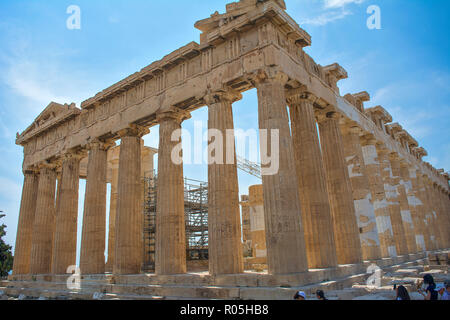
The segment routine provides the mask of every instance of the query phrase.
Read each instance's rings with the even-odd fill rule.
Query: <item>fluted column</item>
[[[80,163],[83,153],[70,152],[64,156],[62,167],[61,177],[58,182],[58,192],[56,220],[52,266],[52,274],[65,274],[68,267],[76,264],[77,223],[78,213],[79,176],[80,174]]]
[[[288,93],[288,103],[290,110],[291,125],[293,146],[299,187],[299,193],[307,254],[309,269],[337,267],[336,245],[334,238],[333,224],[327,191],[325,170],[320,147],[313,104],[315,97],[309,93],[301,90],[293,90]]]
[[[30,273],[30,261],[32,242],[33,227],[35,214],[39,180],[38,173],[34,170],[24,170],[24,180],[22,192],[22,197],[20,209],[18,226],[16,238],[13,269],[13,275],[24,275]]]
[[[258,94],[259,128],[267,133],[268,141],[260,138],[261,150],[267,150],[275,160],[279,160],[278,170],[267,170],[268,165],[263,163],[262,170],[264,171],[262,176],[264,200],[264,210],[267,250],[267,257],[269,274],[283,274],[307,271],[308,267],[298,188],[298,180],[294,172],[296,172],[295,161],[286,104],[285,85],[288,77],[280,73],[261,74],[254,79]],[[272,136],[278,132],[279,136],[278,144],[279,148],[279,155],[275,153],[276,147],[270,142]]]
[[[423,205],[422,210],[422,216],[424,223],[425,245],[428,251],[437,249],[436,244],[436,240],[434,231],[433,218],[433,212],[428,195],[426,184],[423,177],[423,173],[419,170],[417,170],[417,180],[418,192],[419,196],[422,201]]]
[[[402,187],[400,197],[400,202],[402,213],[403,221],[407,220],[409,216],[412,222],[404,224],[406,237],[407,237],[407,244],[409,253],[415,253],[420,252],[426,249],[422,246],[418,247],[418,243],[423,243],[423,231],[420,225],[418,210],[417,205],[419,204],[419,200],[415,196],[413,188],[413,184],[411,180],[409,168],[407,163],[400,163],[400,175],[401,179],[400,184]],[[409,211],[409,215],[408,214],[406,211]]]
[[[110,201],[109,223],[108,242],[108,256],[106,266],[106,272],[111,272],[113,271],[115,251],[115,234],[116,216],[117,210],[118,188],[119,164],[119,160],[116,159],[111,161],[111,166]]]
[[[173,159],[172,154],[174,149],[181,145],[181,133],[178,140],[172,142],[172,136],[175,130],[180,130],[182,121],[190,117],[187,113],[176,110],[173,110],[158,114],[158,120],[160,127],[158,166],[157,195],[156,232],[155,257],[155,272],[160,275],[181,274],[186,273],[186,251],[184,197],[183,165],[182,161],[174,161],[179,159]],[[182,149],[177,156],[181,157]]]
[[[416,243],[418,247],[423,248],[423,251],[427,251],[431,250],[432,245],[431,244],[430,234],[429,230],[427,226],[427,222],[426,215],[427,215],[426,200],[423,194],[423,185],[421,177],[420,171],[415,168],[410,168],[410,175],[412,179],[415,198],[417,200],[416,205],[416,210],[418,222],[419,229],[423,237],[424,238],[416,237]]]
[[[243,257],[241,241],[241,231],[237,169],[233,131],[234,129],[232,109],[232,103],[243,97],[238,93],[229,91],[213,93],[205,98],[208,105],[208,117],[209,141],[214,147],[214,156],[209,151],[208,180],[208,202],[209,270],[210,274],[237,274],[243,272]]]
[[[443,190],[441,193],[442,204],[444,212],[444,218],[446,222],[446,227],[448,231],[450,229],[450,204],[449,197],[447,192]],[[446,234],[447,244],[447,248],[450,248],[450,233],[448,232]]]
[[[381,254],[380,243],[377,226],[375,211],[372,201],[372,194],[370,188],[368,175],[364,161],[363,153],[360,138],[361,129],[350,124],[345,124],[341,127],[343,136],[344,150],[344,154],[352,187],[353,196],[355,211],[360,232],[360,239],[362,250],[362,255],[364,260],[376,260],[381,259]]]
[[[391,180],[396,189],[397,196],[397,200],[399,204],[400,215],[401,219],[401,223],[405,240],[404,247],[405,253],[415,253],[417,249],[416,248],[415,243],[414,227],[412,218],[406,194],[406,192],[401,175],[401,168],[400,159],[397,154],[393,154],[390,158],[390,163],[392,171],[392,176]]]
[[[400,183],[401,179],[400,174],[400,160],[398,154],[392,153],[388,155],[384,151],[382,154],[382,166],[384,175],[385,187],[387,198],[390,205],[391,215],[391,221],[393,222],[394,238],[396,242],[397,252],[400,256],[409,253],[408,246],[408,236],[411,232],[410,227],[411,229],[412,220],[410,217],[410,213],[408,210],[402,211],[402,187]],[[404,203],[403,208],[405,209]]]
[[[353,264],[362,262],[362,252],[358,226],[353,199],[352,187],[346,162],[344,156],[344,148],[339,123],[338,114],[323,114],[319,116],[319,130],[328,188],[329,195],[334,226],[334,232],[338,262],[340,264]]]
[[[119,132],[121,139],[119,162],[118,189],[118,195],[115,225],[115,248],[113,273],[122,275],[127,274],[136,274],[140,273],[143,261],[143,199],[141,169],[141,145],[142,137],[150,132],[148,129],[134,125],[129,128],[123,130]]]
[[[441,235],[439,224],[439,213],[437,203],[434,196],[433,183],[428,177],[424,176],[424,183],[428,199],[428,203],[430,208],[431,215],[430,216],[430,227],[432,230],[434,236],[435,248],[438,249],[442,249],[443,247],[441,242],[443,238],[443,235]]]
[[[397,187],[399,181],[399,177],[394,177],[391,166],[390,157],[387,150],[380,147],[378,150],[378,154],[381,167],[381,174],[383,179],[387,203],[390,214],[394,239],[398,255],[404,255],[408,253],[404,229],[403,226],[398,192]]]
[[[446,249],[447,247],[447,235],[448,231],[446,223],[447,222],[445,218],[444,219],[445,212],[443,209],[440,198],[440,191],[438,186],[434,184],[433,185],[432,189],[433,199],[434,204],[435,202],[436,212],[436,221],[437,227],[439,231],[439,237],[438,241],[440,249]]]
[[[112,145],[102,141],[96,140],[88,145],[89,152],[85,196],[83,221],[81,246],[80,267],[82,274],[103,274],[105,271],[105,259],[106,215],[106,197],[107,187],[106,183],[107,165],[107,151]]]
[[[391,219],[385,192],[383,180],[381,174],[380,159],[379,161],[376,145],[376,141],[372,136],[366,135],[362,140],[362,145],[364,161],[371,191],[375,213],[380,244],[381,254],[383,258],[392,257],[397,257],[397,252],[394,240]]]
[[[449,199],[447,194],[444,189],[440,189],[439,196],[441,206],[442,210],[443,227],[447,230],[450,230],[450,216]],[[450,248],[450,233],[447,231],[445,234],[446,248]]]
[[[30,271],[32,275],[43,274],[50,274],[51,270],[52,254],[53,239],[55,223],[55,207],[56,169],[55,165],[48,164],[40,166],[39,184],[38,187],[35,216],[33,228],[32,243],[31,252]]]

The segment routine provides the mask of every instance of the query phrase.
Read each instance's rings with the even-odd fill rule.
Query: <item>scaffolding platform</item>
[[[208,260],[208,185],[206,182],[185,178],[184,181],[185,215],[186,231],[186,256],[188,261],[203,261]],[[157,193],[157,177],[154,173],[152,177],[143,177],[144,199],[144,228],[143,232],[144,242],[144,257],[142,269],[145,272],[154,272],[155,268],[156,223]]]

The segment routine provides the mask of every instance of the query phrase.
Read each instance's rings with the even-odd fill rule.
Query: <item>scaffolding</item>
[[[237,160],[237,165],[238,169],[247,173],[261,180],[262,179],[261,172],[261,165],[257,163],[253,162],[250,161],[242,157],[238,156],[236,156]]]
[[[143,177],[144,195],[144,220],[143,241],[144,255],[142,270],[145,272],[153,272],[155,269],[155,261],[156,231],[156,213],[157,191],[156,179],[154,175],[153,177]]]
[[[186,235],[187,255],[188,260],[208,260],[208,186],[206,182],[185,178],[184,188],[185,208]]]
[[[184,181],[185,214],[186,232],[186,252],[187,260],[208,260],[208,186],[206,182],[185,178]],[[144,255],[143,272],[153,272],[155,268],[156,221],[157,195],[157,177],[155,174],[151,177],[143,177],[144,195]]]

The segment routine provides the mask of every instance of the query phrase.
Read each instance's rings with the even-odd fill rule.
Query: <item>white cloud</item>
[[[42,51],[33,50],[32,42],[26,35],[18,37],[5,43],[5,50],[0,53],[0,65],[2,69],[0,76],[0,81],[16,95],[17,109],[30,108],[31,113],[41,112],[51,101],[62,103],[69,103],[73,102],[80,103],[89,96],[86,91],[86,84],[88,77],[80,71],[67,64],[67,58],[74,54],[77,50],[70,49],[48,48]]]
[[[343,7],[348,4],[359,4],[365,1],[366,0],[324,0],[324,6],[326,9],[339,8]]]
[[[322,26],[334,21],[339,20],[340,20],[353,13],[347,10],[343,10],[341,11],[332,11],[326,12],[316,17],[304,20],[302,23],[303,25],[307,25]]]
[[[353,13],[345,7],[346,5],[353,4],[360,4],[366,0],[321,0],[322,5],[320,9],[321,13],[319,15],[309,18],[304,19],[301,23],[305,25],[322,26],[326,25],[332,22],[343,19]]]
[[[36,61],[34,62],[21,57],[14,59],[10,59],[9,67],[5,74],[5,81],[15,93],[36,103],[38,108],[42,108],[52,101],[63,103],[69,103],[70,98],[58,95],[53,91],[54,85],[65,80],[61,77],[61,73],[55,72],[54,67],[46,66],[46,63]],[[50,83],[47,79],[53,79]]]

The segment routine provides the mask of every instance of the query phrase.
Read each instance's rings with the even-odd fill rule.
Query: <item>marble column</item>
[[[300,90],[293,90],[288,93],[288,103],[290,110],[291,125],[293,146],[299,187],[299,193],[307,254],[309,268],[313,269],[337,267],[337,262],[336,248],[334,236],[333,224],[327,190],[326,181],[326,177],[323,160],[320,147],[313,104],[315,98],[310,93]]]
[[[150,132],[147,128],[133,125],[129,128],[123,130],[119,132],[121,139],[119,162],[118,189],[118,195],[115,225],[115,243],[114,264],[113,273],[118,275],[135,274],[140,274],[143,261],[143,198],[141,168],[141,151],[142,137]]]
[[[415,196],[412,180],[410,174],[409,165],[406,163],[400,163],[400,175],[401,179],[400,183],[403,187],[403,191],[401,191],[401,208],[402,212],[409,210],[409,215],[411,218],[411,223],[404,225],[407,229],[409,224],[410,230],[405,230],[407,237],[407,241],[408,249],[409,253],[416,253],[421,252],[426,250],[423,245],[417,245],[424,243],[423,231],[420,222],[418,210],[419,200]]]
[[[106,206],[107,186],[106,182],[107,166],[107,151],[112,145],[102,141],[96,140],[88,145],[89,152],[88,161],[86,185],[83,220],[81,246],[80,267],[82,274],[103,274],[105,271],[105,248],[106,226]]]
[[[397,252],[394,240],[391,219],[385,192],[383,179],[382,179],[380,162],[378,155],[376,146],[377,142],[372,136],[366,135],[362,140],[362,145],[364,161],[371,191],[375,213],[378,233],[382,258],[395,257],[397,256]]]
[[[428,198],[428,194],[423,174],[420,170],[417,170],[417,178],[418,192],[422,201],[423,205],[423,215],[425,240],[425,245],[428,251],[437,250],[436,243],[436,236],[434,232],[433,217],[433,211]]]
[[[32,243],[33,226],[35,214],[39,180],[39,176],[35,169],[24,170],[24,179],[18,226],[16,238],[13,268],[13,275],[24,275],[30,273],[30,259]]]
[[[417,251],[415,239],[414,228],[411,212],[409,208],[409,204],[407,198],[405,187],[403,183],[401,172],[401,166],[400,159],[398,155],[395,154],[390,156],[390,163],[392,171],[392,178],[391,180],[396,189],[398,204],[399,202],[399,207],[402,227],[405,240],[405,253],[414,253]]]
[[[52,274],[66,274],[68,267],[76,264],[77,225],[78,211],[79,178],[80,174],[80,162],[83,155],[71,152],[64,156],[62,167],[61,177],[58,181],[58,193],[55,234],[53,247],[52,270]]]
[[[181,137],[180,131],[177,139],[172,139],[172,136],[176,130],[180,130],[182,121],[183,121],[191,116],[185,112],[174,110],[169,111],[158,114],[157,118],[160,126],[157,191],[156,234],[155,255],[155,268],[156,274],[162,275],[181,274],[186,273],[186,242],[184,200],[184,188]],[[174,159],[171,153],[179,147],[179,153],[176,155],[178,159]]]
[[[264,210],[266,237],[268,270],[269,274],[283,274],[303,272],[308,270],[304,233],[298,187],[298,180],[295,174],[296,170],[292,139],[290,132],[285,92],[285,85],[288,79],[286,75],[275,72],[271,74],[260,73],[254,80],[258,96],[259,127],[262,133],[267,135],[268,139],[260,139],[261,150],[267,150],[267,154],[271,154],[272,158],[271,164],[279,168],[271,168],[267,162],[262,160],[262,176],[264,200]],[[276,145],[272,145],[272,136],[278,134],[279,140],[275,140],[279,147],[277,155]],[[278,167],[273,163],[278,159]]]
[[[391,166],[390,155],[386,149],[378,148],[378,155],[381,167],[381,174],[383,179],[386,198],[391,219],[393,234],[397,252],[398,255],[404,255],[408,252],[401,214],[399,198],[399,194],[397,190],[397,185],[399,181],[399,177],[394,177]]]
[[[40,166],[39,182],[37,196],[35,216],[33,228],[32,243],[31,252],[30,271],[32,275],[45,274],[50,274],[51,272],[52,253],[54,229],[55,225],[55,202],[56,176],[56,166],[53,164],[46,164]]]
[[[421,232],[423,236],[423,239],[416,237],[416,242],[417,246],[425,248],[423,251],[428,251],[432,250],[431,239],[427,221],[427,211],[426,200],[423,193],[423,184],[420,171],[415,168],[410,168],[410,175],[413,179],[413,188],[415,196],[417,200],[416,210],[419,222]]]
[[[436,221],[440,236],[439,240],[439,244],[441,249],[446,249],[448,248],[447,241],[447,234],[449,231],[447,224],[446,225],[447,221],[445,218],[445,212],[441,202],[440,195],[440,190],[438,186],[437,185],[433,185],[432,192],[433,190],[433,200],[436,205],[437,213]]]
[[[430,224],[432,231],[434,235],[435,249],[442,249],[441,242],[443,235],[441,235],[439,225],[439,213],[437,203],[434,198],[433,183],[429,178],[425,176],[424,182],[431,214],[430,217]]]
[[[349,124],[345,124],[341,126],[344,146],[343,150],[346,161],[352,188],[354,204],[357,221],[360,233],[360,238],[363,260],[376,260],[381,259],[381,252],[376,219],[375,210],[372,201],[372,194],[370,188],[368,175],[364,161],[363,153],[360,138],[361,128]]]
[[[108,256],[106,266],[106,272],[113,272],[114,261],[115,249],[115,234],[116,216],[117,210],[118,188],[119,164],[119,160],[115,159],[110,162],[111,166],[110,201],[109,224],[108,241]]]
[[[334,232],[338,262],[340,264],[353,264],[362,262],[362,252],[359,231],[353,199],[352,187],[344,154],[344,149],[341,131],[339,125],[339,114],[326,114],[319,115],[319,130],[328,188],[329,195],[334,226]]]
[[[244,273],[243,256],[241,240],[241,230],[237,168],[235,149],[235,144],[232,103],[243,97],[238,93],[228,91],[209,94],[205,99],[208,105],[208,117],[209,141],[214,148],[209,152],[208,179],[208,199],[209,271],[211,275],[226,274],[233,274]],[[213,156],[210,152],[215,151]]]
[[[444,221],[443,225],[446,231],[445,234],[446,248],[450,248],[450,232],[447,231],[450,230],[450,209],[449,204],[450,204],[448,195],[444,189],[440,189],[439,196],[443,214],[442,218]]]

